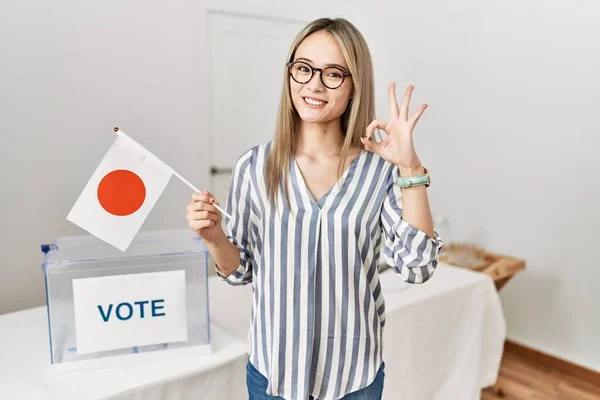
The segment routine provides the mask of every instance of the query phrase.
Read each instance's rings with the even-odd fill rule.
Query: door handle
[[[232,172],[232,168],[222,168],[215,166],[211,166],[210,169],[210,173],[212,176],[222,174],[231,174]]]

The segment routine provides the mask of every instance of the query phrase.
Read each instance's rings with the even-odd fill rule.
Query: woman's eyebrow
[[[325,64],[325,67],[334,66],[334,67],[338,67],[342,69],[347,70],[347,68],[341,65],[337,64]],[[313,61],[307,58],[303,57],[300,57],[295,60],[297,61],[303,60],[309,62],[314,63]]]

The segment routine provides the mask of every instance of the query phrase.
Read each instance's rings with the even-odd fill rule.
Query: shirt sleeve
[[[442,238],[434,230],[435,238],[431,238],[424,232],[411,225],[402,219],[402,189],[395,182],[400,175],[398,166],[393,166],[391,171],[388,175],[380,222],[382,227],[384,244],[383,249],[383,258],[386,263],[407,282],[416,284],[426,282],[432,275],[438,265],[439,253],[443,246]]]
[[[252,250],[254,242],[252,222],[250,217],[251,205],[249,170],[252,157],[252,152],[250,151],[239,157],[234,164],[225,210],[233,217],[227,220],[227,216],[223,216],[227,221],[226,226],[226,238],[240,250],[240,262],[237,270],[227,277],[216,266],[216,273],[222,280],[234,286],[247,284],[252,282],[253,264],[254,260],[252,254]]]

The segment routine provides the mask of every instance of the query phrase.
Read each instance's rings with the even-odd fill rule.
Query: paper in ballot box
[[[60,372],[125,365],[191,355],[211,353],[208,296],[208,269],[209,253],[202,239],[189,230],[140,231],[125,252],[91,235],[63,237],[57,238],[53,244],[43,245],[44,259],[42,265],[45,279],[51,364],[53,369]]]

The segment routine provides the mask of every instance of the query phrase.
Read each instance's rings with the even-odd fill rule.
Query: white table
[[[211,324],[212,354],[171,359],[158,362],[122,367],[73,372],[65,374],[53,372],[49,366],[49,348],[46,310],[44,306],[0,316],[0,399],[30,400],[43,399],[141,399],[145,400],[162,399],[243,399],[248,397],[245,384],[231,385],[231,374],[245,371],[248,345],[228,334],[215,324]],[[220,283],[215,281],[217,287],[221,287]]]
[[[384,359],[386,363],[386,378],[384,386],[384,399],[480,399],[480,389],[493,384],[498,374],[506,328],[498,295],[492,281],[488,276],[446,265],[441,263],[433,278],[423,285],[408,285],[389,269],[380,275],[386,302],[386,325],[384,329]],[[245,366],[247,359],[247,336],[251,307],[251,286],[233,287],[213,276],[209,282],[213,355],[183,358],[148,364],[65,374],[54,374],[49,370],[47,328],[45,308],[41,307],[0,316],[0,399],[95,399],[100,398],[123,399],[247,399],[245,380]],[[238,311],[232,314],[232,303]]]

